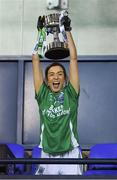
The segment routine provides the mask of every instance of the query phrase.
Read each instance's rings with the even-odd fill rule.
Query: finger
[[[39,16],[38,20],[42,20],[40,19],[43,17]]]

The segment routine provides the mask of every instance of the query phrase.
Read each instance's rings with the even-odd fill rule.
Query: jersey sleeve
[[[44,83],[43,82],[37,94],[35,91],[35,98],[37,101],[39,105],[43,100],[43,99],[46,94],[48,89],[46,84]]]
[[[80,91],[77,93],[74,88],[70,82],[69,80],[67,87],[67,90],[69,94],[74,100],[78,100],[80,93]]]

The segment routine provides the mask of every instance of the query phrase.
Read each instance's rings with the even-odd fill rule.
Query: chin
[[[53,89],[51,90],[56,93],[59,92],[60,92],[61,89],[55,89],[57,90]]]
[[[62,88],[58,88],[56,89],[54,88],[50,88],[52,92],[56,92],[54,93],[60,92]]]

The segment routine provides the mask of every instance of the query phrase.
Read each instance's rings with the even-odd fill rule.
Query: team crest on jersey
[[[53,96],[52,92],[51,94],[50,92],[49,97],[51,99],[49,99],[52,104],[53,102],[53,105],[56,105],[63,104],[64,100],[64,93],[62,92],[61,91],[59,96]]]

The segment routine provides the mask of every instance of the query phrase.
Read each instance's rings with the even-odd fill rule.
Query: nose
[[[58,79],[58,74],[54,74],[54,79]]]

